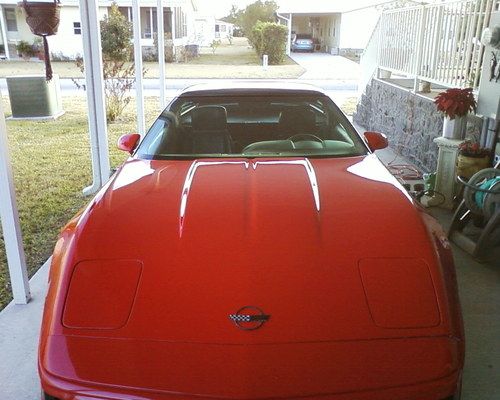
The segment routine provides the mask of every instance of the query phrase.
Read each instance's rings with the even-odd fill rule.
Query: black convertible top
[[[253,95],[291,96],[326,95],[323,90],[313,85],[302,83],[278,81],[256,81],[252,80],[244,81],[235,81],[229,80],[225,82],[208,83],[198,84],[185,88],[178,97],[190,96],[238,96]]]

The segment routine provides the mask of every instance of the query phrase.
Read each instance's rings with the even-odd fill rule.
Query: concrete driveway
[[[359,64],[341,56],[335,56],[325,53],[302,53],[292,52],[290,56],[294,61],[307,70],[299,79],[310,79],[344,81],[355,81],[357,86],[358,79],[360,79],[361,69]]]

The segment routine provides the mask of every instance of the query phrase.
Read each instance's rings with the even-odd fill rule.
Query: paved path
[[[288,79],[280,80],[284,85],[295,82],[308,83],[316,86],[326,91],[329,96],[340,106],[347,98],[354,97],[358,97],[357,86],[358,82],[354,80],[343,80],[309,79],[304,79]],[[225,82],[229,80],[219,79],[166,79],[166,97],[168,101],[172,99],[184,88],[195,84]],[[60,79],[61,92],[62,96],[85,96],[85,91],[77,88],[71,79]],[[144,79],[144,96],[151,97],[159,96],[159,79]],[[7,85],[5,79],[1,77],[0,82],[0,90],[2,95],[8,95]],[[81,84],[85,83],[82,78],[77,81]],[[135,91],[131,90],[131,95],[135,96]]]
[[[290,57],[297,63],[306,69],[306,71],[299,79],[312,80],[328,80],[340,82],[348,82],[355,83],[356,87],[361,75],[361,69],[359,64],[341,56],[335,56],[324,53],[292,53]]]
[[[47,289],[47,282],[49,266],[49,262],[46,262],[30,281],[30,288],[32,299],[27,305],[16,305],[12,303],[0,312],[0,400],[40,400],[40,386],[37,368],[37,351],[40,326],[43,306]]]

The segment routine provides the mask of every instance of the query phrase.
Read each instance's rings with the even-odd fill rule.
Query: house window
[[[181,7],[175,7],[174,9],[175,27],[175,37],[178,38],[186,37],[187,35],[187,21],[186,14],[182,11]]]
[[[168,35],[169,35],[170,39],[172,36],[172,12],[170,8],[168,8],[164,10],[164,33]]]
[[[145,11],[145,17],[144,24],[143,33],[142,37],[148,39],[152,38],[152,21],[151,8],[147,8]]]
[[[143,38],[149,39],[154,38],[157,32],[157,10],[151,7],[146,9],[145,14],[146,15],[145,20],[145,25],[143,31]]]
[[[126,21],[132,22],[131,7],[118,7],[119,12],[128,20]]]
[[[5,11],[5,15],[7,30],[11,32],[16,32],[18,31],[16,14],[14,9],[7,9],[6,7]]]
[[[81,35],[81,23],[79,22],[73,22],[73,27],[75,36],[76,35]]]

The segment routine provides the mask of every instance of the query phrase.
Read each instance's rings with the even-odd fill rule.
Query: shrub
[[[73,57],[65,55],[63,52],[59,51],[60,52],[51,52],[51,60],[53,61],[60,62],[64,62],[75,61],[77,58],[82,57],[78,54],[77,53],[76,57]]]
[[[164,61],[168,63],[171,63],[175,61],[174,58],[174,48],[171,33],[165,32],[164,35]],[[156,54],[156,59],[153,61],[158,61],[158,36],[155,32],[154,37],[154,48],[153,50]]]
[[[24,58],[28,58],[35,55],[35,53],[33,50],[33,46],[26,41],[21,40],[16,46],[16,49],[19,54]]]
[[[210,44],[211,50],[212,48],[212,52],[214,55],[217,49],[221,44],[221,41],[216,39],[214,39]]]
[[[120,12],[115,2],[111,7],[109,15],[104,18],[101,22],[101,29],[103,64],[104,90],[106,99],[106,113],[108,122],[113,122],[121,115],[124,109],[131,102],[131,97],[129,93],[135,81],[135,68],[133,63],[126,63],[130,58],[132,43],[132,26]],[[84,68],[83,60],[80,56],[76,61],[76,66],[84,73]],[[76,80],[73,80],[76,86],[85,89],[84,85],[79,84]]]
[[[113,122],[122,114],[124,109],[131,102],[131,97],[129,93],[133,86],[135,81],[134,72],[135,71],[134,64],[125,65],[125,62],[110,61],[103,59],[103,72],[107,122]],[[83,58],[79,57],[76,60],[77,67],[84,73],[84,65]],[[85,85],[74,79],[72,79],[77,88],[85,90]]]
[[[239,10],[234,7],[232,8],[229,22],[231,22],[242,28],[243,32],[247,37],[250,36],[254,27],[259,21],[264,22],[271,22],[275,21],[275,14],[279,8],[277,4],[274,0],[265,0],[267,1],[258,0],[253,3],[248,5],[244,10]]]
[[[105,16],[100,25],[101,35],[101,39],[103,58],[107,60],[120,61],[118,62],[128,61],[132,50],[132,25],[119,10],[117,4],[113,2],[110,9],[109,15]]]
[[[258,21],[252,30],[249,40],[260,58],[266,54],[269,56],[269,64],[274,65],[281,64],[284,60],[286,52],[286,44],[288,36],[288,31],[285,26],[277,23],[264,22]]]

